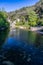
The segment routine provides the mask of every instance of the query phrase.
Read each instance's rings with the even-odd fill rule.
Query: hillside
[[[35,10],[37,14],[38,14],[40,18],[43,18],[43,0],[40,0],[35,6]]]
[[[8,13],[9,17],[11,20],[15,20],[17,18],[21,18],[21,16],[25,16],[23,17],[28,16],[28,14],[29,10],[33,10],[38,14],[39,18],[43,18],[43,2],[41,2],[41,0],[33,6],[28,7],[24,7],[18,10],[14,11]],[[42,0],[42,1],[43,1],[43,0]]]
[[[13,18],[14,19],[22,17],[20,16],[24,16],[28,15],[27,11],[31,9],[34,10],[35,9],[34,6],[30,6],[32,7],[24,7],[18,10],[10,12],[11,13],[8,13],[10,19],[12,19]]]

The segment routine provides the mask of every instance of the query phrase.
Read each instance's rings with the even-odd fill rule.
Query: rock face
[[[30,30],[33,31],[43,30],[43,26],[39,27],[31,27]]]

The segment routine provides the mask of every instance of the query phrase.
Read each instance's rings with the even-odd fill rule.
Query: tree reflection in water
[[[2,47],[8,35],[9,31],[9,29],[5,29],[7,30],[0,30],[0,65],[4,65],[6,64],[2,63],[6,58],[1,54],[2,50]],[[10,62],[9,61],[9,63],[10,63]]]
[[[32,32],[26,32],[24,31],[22,32],[22,30],[19,31],[19,35],[17,34],[18,33],[18,31],[14,32],[13,33],[15,34],[14,36],[11,37],[9,36],[8,38],[4,44],[2,44],[3,45],[0,53],[0,59],[1,61],[0,62],[1,64],[0,65],[43,65],[43,36],[41,36],[41,35],[37,34],[35,32],[33,33]],[[3,40],[4,43],[4,40],[5,40],[4,37],[6,38],[6,34],[4,30],[4,35],[1,36],[2,37],[2,39],[0,38],[1,40]],[[23,42],[23,39],[25,42]],[[28,41],[26,42],[26,41]],[[16,33],[17,32],[17,33]],[[28,34],[27,34],[28,33]],[[5,35],[5,36],[4,35]],[[3,37],[2,36],[3,36]],[[4,40],[3,39],[4,39]],[[2,43],[2,42],[1,42]],[[28,42],[28,43],[27,43]],[[31,44],[30,44],[31,43]],[[39,47],[40,46],[40,47]]]
[[[35,45],[37,48],[43,46],[43,35],[39,34],[37,34],[36,37],[35,41]]]
[[[5,41],[8,35],[9,31],[9,29],[5,30],[0,31],[0,46],[1,48],[1,44],[2,46]]]

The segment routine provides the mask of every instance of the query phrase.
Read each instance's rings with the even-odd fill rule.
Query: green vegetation
[[[19,23],[17,20],[16,25],[21,25],[26,27],[35,26],[37,25],[38,17],[35,11],[30,10],[30,12],[28,14],[27,20],[26,22],[26,18],[22,16]]]
[[[38,17],[35,11],[30,11],[29,14],[29,25],[32,26],[36,26],[37,25]]]
[[[19,23],[17,20],[16,25],[19,26],[23,26],[27,27],[34,26],[43,26],[43,0],[41,0],[33,6],[28,7],[24,7],[19,10],[18,10],[8,13],[9,17],[12,21],[19,19],[20,19]]]
[[[0,45],[3,46],[2,45],[6,39],[8,35],[9,31],[9,27],[10,25],[8,21],[7,20],[7,16],[6,12],[0,11]],[[0,47],[0,48],[1,48],[1,47]]]
[[[28,17],[24,16],[21,16],[19,23],[17,20],[16,25],[19,26],[21,25],[26,27],[29,28],[32,26],[34,27],[35,26],[43,26],[43,18],[39,18],[38,14],[36,14],[36,12],[32,10],[28,11],[30,12],[26,12],[28,13]],[[27,18],[27,19],[26,20],[26,18]]]
[[[38,20],[38,25],[43,26],[43,18],[41,19]]]
[[[0,30],[8,29],[9,28],[9,24],[7,20],[7,14],[4,12],[0,11]]]

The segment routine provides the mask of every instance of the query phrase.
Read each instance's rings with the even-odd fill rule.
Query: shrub
[[[0,30],[3,30],[9,28],[10,25],[8,21],[7,20],[7,16],[3,13],[5,12],[0,12]]]
[[[29,22],[29,25],[32,26],[36,26],[37,24],[38,17],[35,11],[30,11],[29,14],[29,20],[28,18]]]

